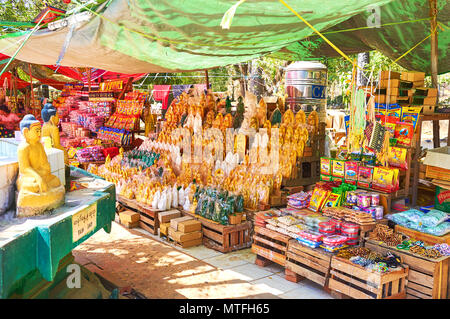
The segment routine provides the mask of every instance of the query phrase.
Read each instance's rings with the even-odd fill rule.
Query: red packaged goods
[[[341,225],[341,229],[342,231],[346,231],[348,233],[357,233],[359,229],[359,225],[358,225],[351,223],[346,222]]]
[[[308,240],[314,241],[317,242],[321,242],[323,237],[323,235],[319,233],[313,231],[307,230],[303,231],[302,230],[299,234],[299,236]]]
[[[335,224],[330,222],[322,222],[320,223],[319,224],[319,231],[324,232],[330,232],[334,233],[335,231]]]
[[[111,159],[117,155],[119,154],[119,148],[117,147],[112,147],[108,148],[104,148],[103,150],[103,153],[105,157],[105,158],[109,155]]]
[[[345,243],[348,239],[347,237],[339,235],[332,235],[328,236],[324,236],[322,240],[323,240],[323,243],[327,245],[334,246],[340,245]]]

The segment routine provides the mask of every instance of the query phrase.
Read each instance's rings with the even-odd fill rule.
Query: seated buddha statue
[[[51,175],[51,169],[43,146],[40,141],[41,137],[41,126],[39,121],[33,115],[29,114],[24,117],[20,123],[20,128],[25,140],[18,146],[18,153],[19,175],[17,181],[18,194],[17,205],[17,217],[26,217],[44,214],[47,211],[61,206],[64,202],[64,198],[65,190],[57,176]]]
[[[44,121],[42,128],[42,136],[45,137],[47,136],[51,138],[52,144],[54,148],[62,150],[64,154],[64,161],[67,166],[68,164],[68,155],[67,151],[60,143],[60,135],[58,126],[59,122],[59,119],[56,108],[50,103],[46,103],[43,108],[41,112],[41,116]]]

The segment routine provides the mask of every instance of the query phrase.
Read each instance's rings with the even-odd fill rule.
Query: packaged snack
[[[322,241],[323,235],[317,232],[312,231],[308,230],[304,230],[299,233],[299,235],[301,238],[316,242],[320,242]]]
[[[322,233],[328,233],[333,234],[335,231],[335,224],[331,222],[327,221],[329,222],[323,222],[319,223],[319,232]]]
[[[322,242],[317,242],[306,239],[301,237],[297,237],[297,241],[302,244],[308,247],[312,248],[316,248],[320,247],[321,243]]]
[[[324,207],[334,207],[339,206],[339,204],[341,196],[342,195],[338,194],[331,193],[325,202],[323,206]]]
[[[336,159],[332,161],[332,176],[335,177],[343,179],[345,175],[345,161],[343,160],[336,160]]]
[[[370,206],[371,202],[371,195],[368,193],[361,193],[357,195],[357,203],[356,203],[359,208],[366,208]]]
[[[325,175],[321,174],[320,176],[320,180],[323,181],[332,181],[332,176],[328,175]]]
[[[389,147],[388,158],[389,167],[390,166],[400,168],[404,170],[408,170],[407,159],[407,149],[399,147]]]
[[[333,160],[329,158],[323,157],[321,157],[320,160],[320,173],[324,175],[331,175],[332,173],[332,164]]]
[[[382,206],[374,206],[375,210],[375,219],[378,220],[383,219],[384,213],[384,207]]]
[[[344,179],[345,177],[345,182],[355,182],[357,181],[358,167],[358,162],[356,161],[346,161],[345,164],[345,172]]]
[[[324,249],[324,250],[328,252],[333,253],[348,246],[344,244],[336,245],[331,245],[321,244],[320,247]]]
[[[394,134],[394,136],[397,140],[397,143],[401,145],[410,146],[411,144],[414,133],[414,128],[412,123],[402,122],[397,122]]]
[[[436,190],[435,201],[434,205],[436,209],[449,213],[450,211],[450,190],[442,188],[438,186],[436,186]]]
[[[344,244],[348,239],[346,236],[336,235],[331,235],[329,236],[324,236],[322,240],[323,242],[323,244],[330,246],[336,246]]]
[[[373,170],[373,167],[365,166],[359,166],[358,171],[358,177],[357,186],[365,187],[368,188],[371,186]]]
[[[294,225],[299,223],[299,221],[295,218],[292,216],[286,215],[288,216],[283,216],[278,218],[278,223],[281,223],[289,226]]]
[[[331,192],[328,191],[318,187],[316,187],[313,192],[308,208],[313,211],[318,212],[322,208],[323,204]]]
[[[448,219],[449,217],[450,216],[446,213],[435,209],[430,210],[430,211],[420,218],[419,223],[427,227],[434,227],[442,223]]]
[[[430,227],[424,227],[422,226],[419,230],[423,232],[428,233],[435,236],[443,236],[450,232],[450,223],[448,222],[443,222],[436,226]]]
[[[396,186],[395,176],[396,176],[395,172],[396,168],[392,168],[380,167],[378,166],[374,168],[373,173],[372,184],[372,188],[377,189],[382,191],[391,192],[395,190]]]

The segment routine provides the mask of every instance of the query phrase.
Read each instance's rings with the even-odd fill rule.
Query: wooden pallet
[[[324,287],[327,286],[329,277],[331,258],[333,254],[324,251],[320,249],[314,249],[301,245],[297,240],[293,239],[289,241],[287,254],[285,278],[290,281],[298,282],[301,277],[306,278],[319,284]]]
[[[189,215],[202,223],[203,243],[206,247],[225,253],[247,248],[251,246],[251,240],[250,231],[252,227],[251,222],[247,221],[242,222],[236,225],[223,225],[213,221],[208,220],[202,217],[183,210],[183,215]]]
[[[253,252],[263,260],[265,259],[279,264],[285,267],[286,260],[286,256],[288,244],[291,237],[288,236],[269,229],[258,226],[255,226],[253,239],[252,252]]]
[[[328,288],[333,291],[336,291],[352,298],[359,299],[404,299],[406,295],[406,278],[408,275],[408,266],[404,265],[405,268],[401,268],[384,274],[369,271],[363,267],[352,263],[348,260],[339,257],[333,256],[331,260],[331,266],[329,283]]]
[[[405,250],[400,250],[395,247],[386,246],[386,245],[380,242],[369,239],[365,239],[365,247],[383,254],[390,252],[400,257],[403,263],[409,266],[409,271],[408,280],[406,288],[406,299],[447,299],[450,295],[450,279],[449,256],[436,259],[427,258],[410,252]]]
[[[399,225],[395,225],[395,232],[401,233],[414,239],[422,241],[427,244],[431,245],[445,243],[450,244],[450,234],[448,234],[444,236],[435,236],[433,235],[420,232],[419,231],[404,227]]]
[[[123,206],[134,211],[138,212],[140,215],[139,227],[157,236],[159,227],[159,222],[157,214],[160,210],[155,210],[148,206],[140,203],[133,199],[128,199],[123,196],[117,195],[117,201]]]
[[[140,226],[144,229],[155,235],[158,235],[159,223],[158,214],[159,210],[155,210],[150,207],[146,205],[138,203],[138,211],[140,215]]]

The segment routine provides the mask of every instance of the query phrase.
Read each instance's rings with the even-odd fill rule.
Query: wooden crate
[[[406,295],[406,278],[408,275],[408,266],[404,265],[405,268],[401,268],[384,274],[369,271],[363,267],[352,263],[348,260],[339,257],[333,256],[331,260],[331,266],[329,283],[328,288],[353,298],[358,299],[403,299]]]
[[[146,230],[155,235],[158,235],[159,223],[158,214],[159,210],[155,210],[148,206],[143,204],[138,204],[140,219],[139,223],[140,227]]]
[[[310,248],[302,245],[295,239],[290,239],[287,252],[286,269],[287,270],[285,278],[291,281],[298,282],[299,277],[306,278],[319,284],[325,287],[327,284],[329,277],[330,266],[332,254],[319,249]],[[298,276],[291,276],[293,272]]]
[[[248,220],[236,225],[223,225],[183,210],[183,215],[191,216],[202,223],[203,243],[206,247],[225,253],[247,248],[251,246],[251,236],[250,232],[253,224]]]
[[[425,243],[429,245],[439,244],[443,243],[450,244],[450,234],[448,234],[444,236],[435,236],[433,235],[420,232],[419,231],[404,227],[399,225],[395,225],[395,232],[401,233],[417,240],[423,241]]]
[[[400,257],[403,263],[409,266],[408,282],[406,288],[406,298],[411,299],[447,299],[450,295],[450,270],[448,266],[450,257],[442,257],[437,259],[427,258],[410,252],[405,250],[400,250],[395,247],[391,247],[387,246],[383,243],[369,239],[365,239],[365,247],[383,254],[390,252]]]
[[[252,250],[256,255],[263,259],[271,261],[279,264],[285,267],[288,243],[291,237],[284,235],[272,230],[259,226],[255,226],[253,239]]]
[[[426,177],[429,178],[434,179],[438,179],[446,181],[450,180],[450,170],[448,169],[443,168],[434,166],[426,165]]]

